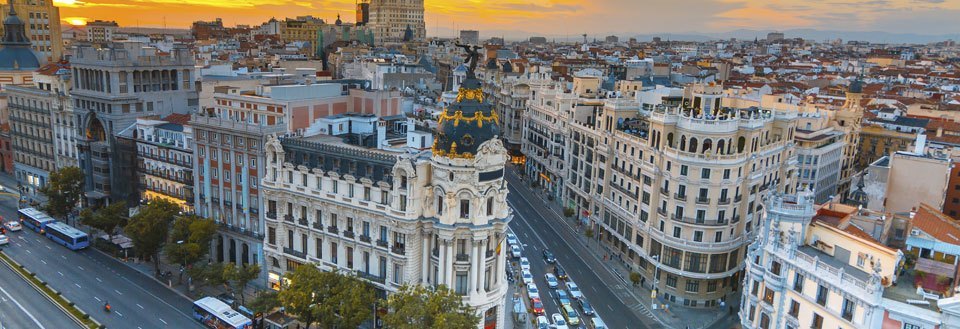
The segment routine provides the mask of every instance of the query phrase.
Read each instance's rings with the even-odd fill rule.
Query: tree
[[[77,167],[66,167],[49,173],[49,178],[46,185],[40,189],[41,193],[46,196],[47,202],[44,210],[52,216],[62,218],[71,213],[75,208],[79,202],[84,190],[84,175],[81,169]]]
[[[241,304],[245,303],[244,298],[244,291],[247,285],[258,277],[260,273],[260,267],[256,264],[251,265],[241,266],[224,266],[224,276],[235,284],[236,288],[240,293]]]
[[[170,236],[169,240],[164,249],[168,261],[187,267],[187,265],[192,265],[204,258],[209,250],[209,246],[217,229],[216,223],[212,220],[192,215],[186,215],[184,216],[178,216],[171,225]]]
[[[248,306],[254,314],[255,328],[262,328],[263,326],[262,318],[266,316],[270,312],[276,308],[280,307],[280,303],[277,292],[271,290],[259,291],[255,297]]]
[[[127,225],[129,209],[124,202],[115,202],[94,212],[89,209],[82,210],[80,214],[80,222],[85,225],[89,226],[102,231],[108,235],[108,239],[112,240],[112,235],[116,232],[117,228]]]
[[[585,230],[583,234],[584,234],[585,237],[589,238],[593,238],[594,234],[594,233],[593,229],[589,229],[589,228]]]
[[[462,297],[443,285],[433,288],[420,285],[405,285],[397,292],[388,296],[387,305],[390,311],[383,317],[384,327],[400,329],[436,329],[445,328],[462,329],[475,328],[480,319],[473,309],[462,302]]]
[[[372,287],[365,282],[353,276],[348,276],[335,272],[323,272],[314,265],[306,264],[298,267],[294,271],[287,274],[290,284],[282,289],[278,295],[282,305],[308,327],[316,321],[321,328],[355,328],[365,321],[371,319],[373,314],[372,309],[375,297]]]
[[[139,255],[152,257],[154,262],[155,272],[159,275],[159,254],[167,240],[170,223],[180,210],[178,206],[169,201],[160,199],[154,200],[142,207],[140,211],[130,219],[129,223],[124,227],[124,231],[132,241],[135,248]]]
[[[641,279],[641,277],[640,273],[636,272],[631,272],[629,276],[629,278],[633,285],[636,286],[640,283]]]

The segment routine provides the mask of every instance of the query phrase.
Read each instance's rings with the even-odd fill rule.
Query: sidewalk
[[[737,307],[741,296],[737,293],[728,294],[724,309],[689,308],[675,303],[668,303],[668,309],[650,310],[654,301],[650,297],[651,291],[647,286],[631,288],[631,294],[643,307],[648,316],[652,315],[659,322],[670,328],[689,328],[693,329],[710,328],[727,321],[722,320],[733,315],[728,314],[728,307],[732,306]],[[584,228],[577,225],[577,220],[563,217],[563,208],[559,199],[548,201],[545,191],[539,189],[533,190],[525,180],[517,189],[523,189],[527,191],[557,216],[564,225],[555,225],[567,230],[577,237],[577,242],[583,246],[584,255],[588,255],[597,259],[608,270],[620,279],[627,286],[632,286],[629,277],[631,271],[626,262],[616,255],[617,251],[611,251],[608,246],[602,244],[596,240],[585,237],[583,233]],[[508,170],[510,176],[521,179],[516,170]],[[602,260],[605,254],[610,256],[610,260]]]

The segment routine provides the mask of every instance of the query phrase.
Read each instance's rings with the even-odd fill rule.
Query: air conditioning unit
[[[911,236],[916,236],[920,235],[920,230],[916,229],[912,229],[911,232]]]

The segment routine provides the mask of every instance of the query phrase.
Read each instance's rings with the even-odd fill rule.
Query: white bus
[[[19,219],[21,223],[36,232],[40,232],[45,230],[47,224],[57,221],[40,210],[33,208],[24,208],[18,210]]]
[[[205,297],[194,302],[193,307],[193,314],[194,318],[210,328],[219,329],[251,329],[253,326],[251,320],[233,309],[225,303],[213,297]]]

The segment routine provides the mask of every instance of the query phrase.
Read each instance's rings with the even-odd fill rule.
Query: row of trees
[[[316,323],[318,328],[355,328],[365,322],[373,319],[375,308],[378,302],[372,287],[364,281],[352,275],[322,271],[312,264],[305,264],[286,274],[288,284],[284,284],[279,292],[261,292],[250,304],[251,310],[257,313],[265,314],[279,307],[284,307],[285,311],[295,316],[308,327]],[[436,288],[415,285],[402,287],[399,291],[390,295],[384,305],[389,311],[382,318],[385,327],[401,329],[462,329],[475,328],[480,319],[473,309],[462,303],[462,298],[444,285]]]

